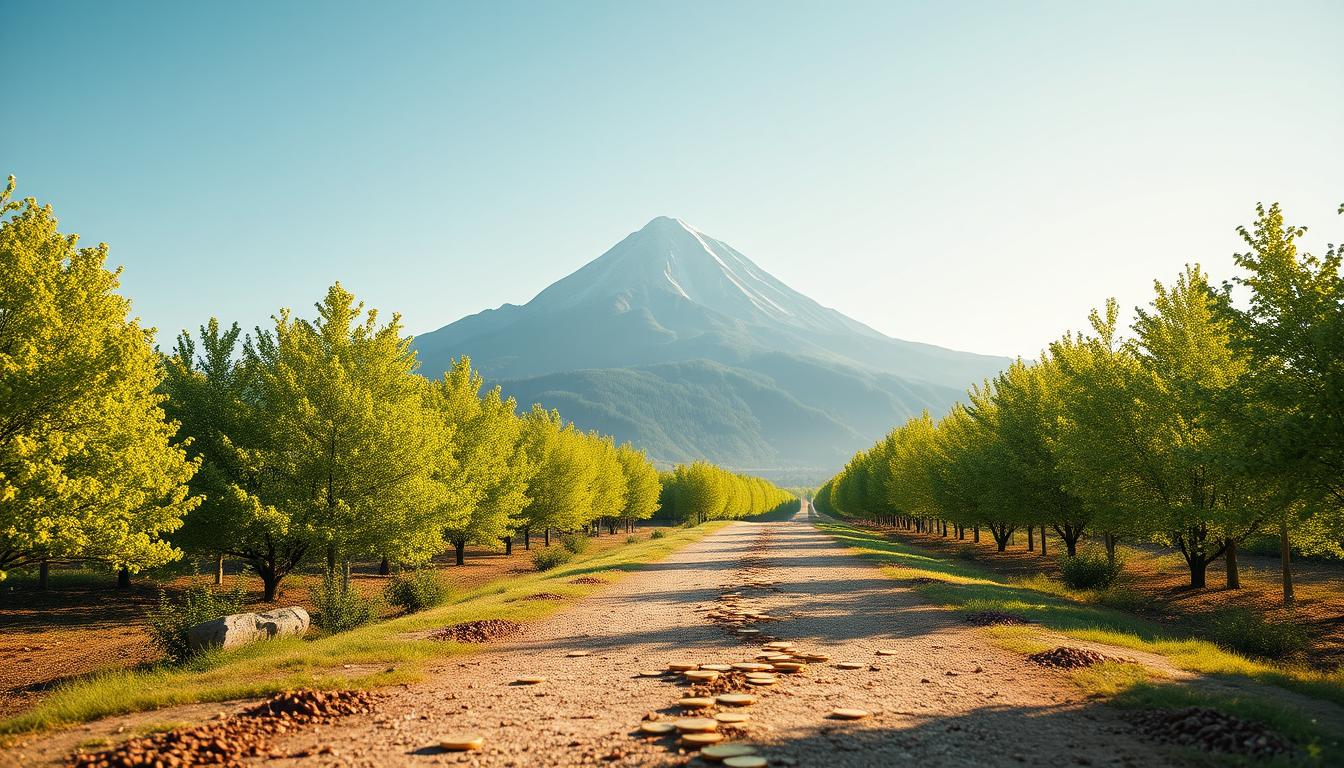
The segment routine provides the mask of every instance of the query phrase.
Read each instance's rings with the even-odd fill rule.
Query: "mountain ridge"
[[[526,407],[532,401],[555,407],[584,428],[598,428],[651,450],[685,458],[706,458],[732,467],[748,463],[815,467],[820,475],[898,422],[925,409],[941,411],[973,384],[1005,367],[1009,359],[962,352],[887,336],[788,287],[739,251],[675,218],[659,216],[522,305],[506,304],[471,315],[413,340],[426,375],[436,375],[465,353],[490,381],[500,383]],[[775,427],[779,418],[812,425],[822,450],[806,439],[809,434]],[[633,418],[632,407],[639,403],[647,410],[660,402],[660,417]],[[715,404],[729,404],[751,417],[739,421]],[[742,440],[717,440],[725,428],[742,431]],[[695,387],[682,386],[668,371],[691,375]],[[617,414],[624,414],[625,428],[611,429]],[[690,442],[696,434],[707,442],[698,447]]]

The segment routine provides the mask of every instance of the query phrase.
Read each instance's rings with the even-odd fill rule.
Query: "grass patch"
[[[859,529],[841,523],[821,522],[816,527],[858,551],[860,556],[882,564],[896,580],[918,580],[913,586],[931,601],[961,612],[994,610],[1018,614],[1044,627],[1072,637],[1163,655],[1179,668],[1208,675],[1248,679],[1344,705],[1344,670],[1327,673],[1301,666],[1257,660],[1177,630],[1126,612],[1094,603],[1112,590],[1073,592],[1060,582],[1041,575],[1018,579],[1006,578],[963,561],[939,558],[915,547],[885,538],[881,533]],[[991,633],[1001,640],[1022,643],[1032,630],[1028,627],[994,627]]]
[[[568,601],[518,599],[541,591],[579,597],[602,586],[559,586],[576,577],[601,571],[609,577],[639,568],[713,532],[727,523],[718,522],[672,532],[663,538],[575,558],[571,564],[540,573],[506,577],[459,596],[435,608],[316,639],[284,638],[231,650],[203,653],[181,666],[162,664],[143,668],[103,672],[63,684],[33,709],[0,722],[0,734],[29,733],[113,715],[192,703],[259,697],[298,687],[328,689],[373,687],[415,681],[429,659],[472,651],[473,646],[408,638],[408,634],[477,619],[537,620],[556,611]]]

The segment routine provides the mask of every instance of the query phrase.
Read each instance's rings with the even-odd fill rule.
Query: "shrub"
[[[1080,554],[1072,557],[1066,556],[1060,559],[1062,580],[1070,587],[1076,589],[1096,589],[1109,587],[1120,573],[1122,565],[1118,560],[1114,565],[1103,555]]]
[[[534,552],[532,558],[537,571],[546,571],[568,562],[572,559],[573,553],[563,548],[544,548]]]
[[[575,555],[583,553],[589,547],[589,540],[586,536],[580,535],[570,534],[562,537],[562,546],[570,553]]]
[[[650,534],[650,539],[660,539],[665,537],[664,532],[660,529],[656,529]]]
[[[374,602],[351,590],[339,575],[325,573],[320,587],[316,586],[310,588],[310,599],[314,608],[313,623],[330,633],[340,633],[368,623],[374,618]]]
[[[383,591],[386,601],[408,613],[418,612],[441,604],[446,600],[447,592],[434,570],[418,570],[395,576]]]
[[[191,628],[201,623],[243,611],[244,595],[240,585],[228,592],[218,591],[204,585],[197,585],[187,589],[179,600],[172,600],[165,591],[160,589],[157,607],[147,614],[151,642],[162,650],[167,658],[176,663],[187,661],[193,654],[188,644],[188,634]]]
[[[1219,646],[1245,654],[1272,660],[1288,660],[1300,655],[1308,648],[1312,637],[1307,629],[1294,623],[1273,621],[1256,611],[1241,607],[1220,609],[1214,613],[1208,625],[1210,638]]]
[[[634,535],[629,535],[626,540],[626,544],[633,544],[638,542],[639,538]]]

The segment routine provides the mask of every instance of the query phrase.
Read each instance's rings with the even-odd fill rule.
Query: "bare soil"
[[[182,576],[151,579],[137,576],[129,589],[117,589],[113,572],[100,579],[82,572],[77,576],[53,567],[51,588],[40,592],[32,579],[18,577],[0,585],[0,718],[9,717],[34,706],[55,684],[101,670],[133,667],[158,660],[160,653],[146,641],[145,614],[157,604],[159,589],[178,594],[194,583],[213,583],[209,576]],[[515,542],[513,556],[504,556],[503,551],[480,547],[468,548],[464,566],[455,566],[450,552],[434,563],[453,592],[466,592],[499,578],[534,571],[529,553],[519,540]],[[235,579],[243,578],[249,610],[264,610],[277,605],[296,605],[311,608],[307,586],[320,578],[316,572],[292,575],[284,580],[275,605],[262,603],[259,579],[239,577],[236,564],[228,564],[224,587],[232,589]],[[359,563],[353,570],[351,585],[360,593],[371,596],[380,594],[391,577],[377,575],[378,563]],[[590,551],[599,551],[626,543],[627,533],[604,534],[591,540]],[[635,534],[645,539],[653,529],[644,527]],[[534,536],[532,548],[542,547],[542,536]],[[560,546],[553,535],[552,546]]]

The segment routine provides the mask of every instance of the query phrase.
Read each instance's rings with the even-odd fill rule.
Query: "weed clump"
[[[571,534],[563,536],[561,543],[565,550],[574,555],[580,554],[586,551],[589,545],[589,539],[585,536]]]
[[[532,556],[534,565],[538,571],[546,571],[567,563],[573,558],[573,553],[566,548],[546,548],[534,552]]]
[[[375,612],[373,602],[349,588],[348,583],[338,575],[326,573],[320,586],[310,587],[310,599],[314,608],[313,623],[330,633],[337,633],[350,630],[368,623],[373,620]]]
[[[1210,639],[1221,647],[1253,656],[1271,660],[1291,660],[1305,652],[1311,641],[1310,632],[1305,628],[1289,622],[1272,621],[1257,611],[1242,607],[1234,607],[1220,610],[1214,613],[1208,626]]]
[[[447,591],[433,570],[418,570],[396,576],[387,586],[384,591],[384,597],[388,603],[401,609],[406,613],[415,613],[441,604],[447,599]]]
[[[660,529],[656,529],[650,534],[650,539],[661,539],[665,537],[664,532]]]
[[[1114,564],[1104,556],[1084,554],[1073,556],[1066,556],[1060,559],[1061,575],[1066,585],[1075,589],[1103,589],[1109,587],[1119,575],[1122,566],[1118,560]]]
[[[178,663],[188,660],[193,654],[188,641],[189,630],[198,624],[243,611],[244,595],[241,585],[228,592],[216,590],[204,585],[198,585],[188,588],[179,600],[172,600],[165,591],[159,590],[158,605],[147,614],[151,642],[162,651],[169,660]]]

